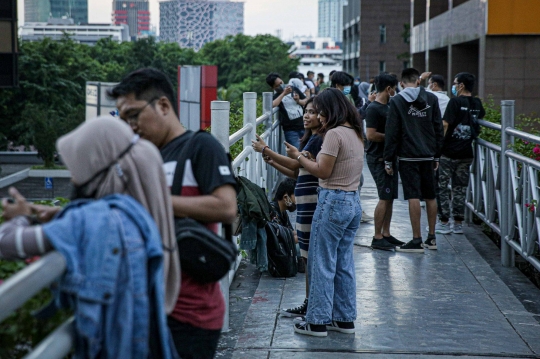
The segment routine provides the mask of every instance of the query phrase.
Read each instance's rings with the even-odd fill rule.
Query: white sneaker
[[[462,224],[454,224],[453,230],[452,233],[457,234],[464,234],[463,229],[463,228]]]
[[[435,233],[440,234],[448,234],[452,233],[452,230],[449,222],[445,224],[441,223],[437,223],[435,227]]]
[[[366,213],[365,211],[362,211],[361,223],[364,223],[369,222],[374,220],[374,217],[367,214]]]

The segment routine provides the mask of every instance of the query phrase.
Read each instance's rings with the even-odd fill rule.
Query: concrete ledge
[[[27,169],[20,171],[0,179],[0,188],[3,188],[11,185],[25,179],[30,176],[29,175],[30,169]]]
[[[44,177],[63,178],[71,178],[71,175],[69,170],[29,170],[28,178],[29,177]]]
[[[5,164],[43,164],[43,159],[39,158],[36,151],[28,151],[24,152],[12,151],[0,151],[0,163]]]

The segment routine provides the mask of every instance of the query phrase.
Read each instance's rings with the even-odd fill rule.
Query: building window
[[[384,61],[380,61],[379,64],[379,72],[386,72],[386,62]]]
[[[381,44],[385,44],[386,42],[386,27],[385,25],[381,25],[379,26],[380,32],[380,42]]]
[[[403,69],[409,68],[410,67],[409,62],[410,61],[403,61]]]

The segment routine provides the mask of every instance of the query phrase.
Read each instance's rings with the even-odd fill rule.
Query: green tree
[[[253,37],[241,34],[234,36],[228,36],[224,39],[206,43],[200,51],[201,59],[204,64],[218,65],[218,86],[237,92],[251,91],[260,93],[271,90],[264,80],[270,72],[278,72],[286,79],[289,72],[296,70],[299,63],[299,59],[294,59],[289,56],[289,47],[278,38],[270,35],[258,35]]]

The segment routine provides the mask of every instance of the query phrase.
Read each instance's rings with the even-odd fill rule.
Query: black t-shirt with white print
[[[191,158],[187,159],[184,169],[182,188],[182,196],[210,195],[216,188],[226,184],[230,184],[236,187],[236,182],[231,170],[228,157],[224,150],[222,145],[214,138],[209,134],[207,135],[199,136],[193,145],[194,146]],[[167,184],[171,189],[173,181],[178,159],[182,150],[191,136],[189,135],[193,131],[187,131],[186,133],[174,139],[163,147],[160,151],[163,159],[166,176]]]
[[[469,96],[461,96],[450,99],[443,118],[448,124],[445,140],[442,153],[446,157],[454,159],[466,159],[474,157],[472,145],[473,140],[469,120],[468,113],[473,111],[477,119],[483,119],[485,115],[485,110],[480,99]]]

